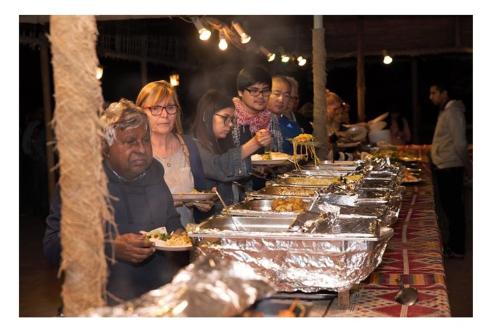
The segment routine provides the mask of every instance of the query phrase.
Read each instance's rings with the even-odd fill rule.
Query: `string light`
[[[193,23],[198,31],[200,40],[207,41],[211,36],[211,31],[205,28],[202,24],[199,18],[195,17],[193,19]]]
[[[383,49],[383,55],[384,55],[383,59],[383,63],[387,65],[392,63],[393,59],[392,58],[385,49],[384,51]]]
[[[307,59],[301,56],[300,55],[297,59],[297,62],[299,66],[303,66],[307,63]]]
[[[219,31],[219,41],[218,46],[220,50],[227,50],[230,44],[241,50],[250,50],[257,47],[254,43],[249,43],[252,39],[250,35],[246,33],[241,24],[235,21],[232,21],[230,26],[216,18],[205,16],[201,18],[192,16],[191,21],[195,26],[199,34],[199,38],[205,41],[209,39],[212,31]],[[280,47],[281,62],[286,63],[292,62],[292,63],[302,67],[307,63],[307,59],[302,56],[297,57],[286,54]],[[277,54],[260,45],[259,50],[265,56],[268,62],[272,62],[277,58]]]
[[[276,54],[271,52],[267,49],[261,45],[260,50],[267,58],[268,62],[272,62],[276,58]]]
[[[170,75],[170,85],[174,87],[179,86],[180,84],[180,78],[179,74],[175,73]]]
[[[223,30],[219,31],[219,43],[218,45],[219,49],[224,51],[225,50],[228,48],[228,44],[225,38],[224,39],[224,35],[222,31]]]
[[[239,35],[241,39],[241,43],[244,44],[250,42],[251,38],[243,29],[239,23],[233,21],[232,24],[233,27]]]
[[[100,64],[96,69],[96,79],[100,80],[102,78],[103,74],[103,68]]]

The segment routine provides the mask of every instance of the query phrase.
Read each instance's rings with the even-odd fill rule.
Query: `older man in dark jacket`
[[[129,101],[123,99],[119,102],[112,104],[104,113],[103,120],[106,124],[105,135],[107,144],[105,152],[104,170],[108,178],[108,189],[111,196],[118,233],[112,235],[111,242],[106,245],[106,254],[111,257],[111,248],[114,247],[115,262],[108,262],[109,277],[107,285],[108,303],[112,305],[124,300],[135,298],[150,290],[157,288],[169,282],[178,270],[189,262],[188,253],[155,252],[154,245],[139,232],[166,226],[169,232],[182,227],[177,213],[173,205],[172,196],[163,178],[164,171],[161,163],[153,159],[150,138],[150,130],[147,116],[137,107]],[[57,194],[52,204],[50,213],[47,219],[47,227],[43,243],[45,255],[54,263],[59,263],[61,256],[60,230],[61,204],[59,193]]]

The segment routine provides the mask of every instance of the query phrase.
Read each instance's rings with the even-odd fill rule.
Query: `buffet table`
[[[424,170],[423,176],[424,180],[416,186],[408,186],[404,192],[403,205],[397,223],[393,226],[395,233],[389,243],[380,266],[364,281],[356,288],[351,289],[350,300],[350,308],[341,310],[338,306],[337,297],[315,300],[303,300],[310,308],[308,315],[313,317],[358,316],[366,317],[370,316],[393,317],[443,317],[450,316],[450,310],[445,279],[445,274],[442,255],[439,230],[434,211],[431,175],[429,170]],[[412,306],[404,306],[397,303],[394,298],[400,287],[399,278],[406,284],[418,289],[418,302]]]

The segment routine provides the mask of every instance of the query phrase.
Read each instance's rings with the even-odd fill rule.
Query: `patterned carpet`
[[[360,286],[358,290],[351,293],[351,310],[340,310],[334,307],[336,301],[326,306],[327,310],[322,312],[318,310],[315,311],[316,316],[355,316],[404,317],[444,317],[451,316],[445,278],[439,230],[433,208],[433,198],[430,172],[426,171],[423,182],[415,186],[406,187],[403,203],[398,222],[393,226],[395,233],[388,246],[381,264]],[[394,298],[399,289],[399,283],[400,277],[406,287],[410,286],[418,289],[418,302],[412,306],[403,306],[397,303]]]

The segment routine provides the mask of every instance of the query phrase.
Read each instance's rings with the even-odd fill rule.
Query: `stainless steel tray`
[[[295,217],[301,212],[309,208],[311,203],[311,199],[305,199],[297,198],[304,202],[304,209],[301,211],[277,211],[272,209],[272,203],[276,198],[266,199],[247,199],[244,201],[228,207],[225,211],[225,213],[235,216],[246,216],[269,217]],[[286,197],[286,199],[290,199],[290,197]]]

